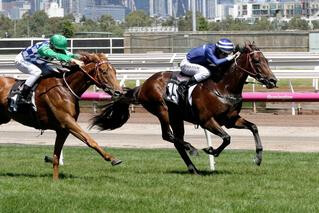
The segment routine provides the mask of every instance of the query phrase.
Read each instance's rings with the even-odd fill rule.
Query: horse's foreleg
[[[223,140],[222,144],[216,149],[211,148],[213,147],[204,148],[203,150],[208,154],[210,154],[216,157],[220,156],[219,155],[225,148],[227,146],[230,144],[230,137],[221,127],[212,117],[211,119],[204,124],[203,123],[202,128],[206,129],[212,133],[222,138]]]
[[[69,134],[69,132],[64,130],[58,130],[60,131],[56,131],[57,136],[56,137],[54,149],[53,158],[53,179],[56,180],[59,178],[59,161],[61,153],[61,151],[63,147],[65,141]]]
[[[120,164],[122,161],[118,159],[117,159],[100,147],[94,139],[80,127],[73,118],[66,118],[64,122],[65,127],[70,131],[70,133],[86,144],[91,148],[92,148],[98,152],[106,161],[111,161],[112,166]]]
[[[163,139],[173,143],[175,147],[187,166],[189,172],[193,174],[198,174],[198,171],[192,162],[187,154],[183,145],[180,140],[175,137],[170,128],[170,122],[168,110],[166,105],[161,105],[163,106],[160,106],[156,115],[158,117],[161,124],[162,133],[162,137]],[[183,126],[184,125],[180,126],[183,127]]]
[[[262,156],[263,148],[258,131],[258,129],[256,125],[255,124],[248,121],[241,117],[239,117],[234,123],[234,124],[233,128],[242,129],[249,129],[253,134],[255,142],[256,148],[256,157],[255,162],[258,166],[261,164],[262,160]]]

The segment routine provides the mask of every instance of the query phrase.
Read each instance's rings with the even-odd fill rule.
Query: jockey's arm
[[[78,59],[82,56],[78,54],[74,54],[68,51],[64,51],[67,53],[65,54],[71,57],[71,58]]]
[[[39,49],[38,50],[39,55],[43,57],[47,57],[57,59],[55,60],[66,62],[70,62],[73,57],[70,56],[70,55],[58,53],[52,50],[48,45],[45,45],[43,46]]]
[[[205,50],[205,54],[208,61],[213,64],[217,66],[224,63],[228,61],[226,58],[223,58],[219,59],[215,56],[214,51],[212,48],[208,48]]]

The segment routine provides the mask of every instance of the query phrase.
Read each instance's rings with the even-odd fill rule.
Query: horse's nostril
[[[274,84],[275,86],[277,82],[277,79],[270,79],[270,82]]]
[[[121,96],[123,93],[121,91],[118,90],[114,91],[114,92],[112,96],[113,98],[117,98]]]

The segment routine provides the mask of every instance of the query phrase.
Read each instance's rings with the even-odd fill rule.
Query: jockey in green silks
[[[27,100],[27,97],[31,89],[35,82],[39,79],[41,75],[44,76],[54,72],[53,68],[48,65],[49,61],[57,60],[63,62],[72,62],[81,66],[84,64],[81,61],[74,59],[80,57],[76,54],[73,54],[67,50],[67,40],[64,36],[59,34],[56,34],[51,37],[49,41],[39,42],[33,45],[28,47],[22,51],[17,55],[15,60],[15,64],[18,70],[22,72],[30,75],[27,79],[21,91],[19,100],[18,98],[19,103],[30,103],[30,100]]]

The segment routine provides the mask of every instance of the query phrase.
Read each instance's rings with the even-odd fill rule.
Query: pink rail
[[[309,92],[302,93],[298,92],[294,93],[288,92],[246,92],[242,94],[243,98],[244,101],[249,102],[318,102],[319,100],[319,93]],[[111,96],[103,92],[85,92],[81,97],[81,99],[85,100],[96,101],[106,100],[111,98]]]
[[[243,98],[244,101],[259,102],[318,102],[319,100],[319,93],[309,92],[302,92],[304,93],[298,92],[294,93],[288,92],[246,92],[242,94]]]
[[[100,101],[108,99],[112,98],[111,97],[109,94],[102,92],[85,92],[81,97],[82,100],[96,101]]]

